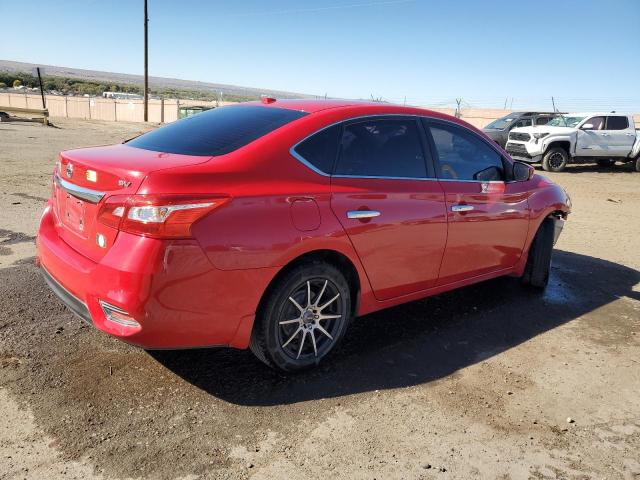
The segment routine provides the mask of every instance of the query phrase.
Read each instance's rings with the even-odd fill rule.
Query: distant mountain
[[[225,95],[235,95],[245,97],[257,97],[261,95],[267,95],[282,98],[313,98],[313,96],[299,93],[271,90],[258,88],[179,79],[149,76],[150,87],[165,89],[193,90],[201,92],[217,93],[221,92]],[[30,73],[34,67],[38,66],[45,69],[45,76],[52,76],[76,78],[84,80],[102,82],[111,82],[121,84],[127,84],[142,85],[144,80],[143,75],[137,75],[89,70],[66,67],[33,64],[0,59],[0,71]]]

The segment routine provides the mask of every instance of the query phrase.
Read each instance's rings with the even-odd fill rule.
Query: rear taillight
[[[179,195],[135,195],[131,196],[114,196],[107,198],[101,207],[98,216],[99,223],[130,233],[160,238],[187,238],[191,236],[191,228],[194,223],[213,210],[221,206],[228,201],[229,197],[211,197]]]

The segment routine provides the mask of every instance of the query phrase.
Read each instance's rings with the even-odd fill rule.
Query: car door
[[[488,142],[475,132],[453,123],[426,119],[425,125],[434,153],[436,173],[445,193],[448,221],[448,237],[438,282],[440,286],[511,268],[521,257],[528,231],[529,217],[528,199],[533,187],[529,182],[508,182],[507,174],[510,163]]]
[[[605,116],[593,116],[584,121],[578,130],[576,140],[576,156],[599,156],[606,155],[610,148],[608,136],[603,130],[605,125]]]
[[[602,134],[606,134],[609,146],[609,151],[611,156],[620,157],[625,157],[630,153],[636,138],[635,131],[631,126],[627,116],[617,115],[611,115],[606,118],[605,128]]]
[[[332,209],[348,235],[364,267],[376,298],[384,300],[416,292],[434,286],[437,280],[447,235],[447,223],[443,189],[433,177],[433,168],[424,146],[424,133],[416,117],[374,116],[347,122],[343,126],[337,161],[331,181],[332,197],[331,203]]]

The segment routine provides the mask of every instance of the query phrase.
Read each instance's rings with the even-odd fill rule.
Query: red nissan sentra
[[[548,281],[553,245],[571,208],[566,191],[537,174],[526,164],[516,162],[477,129],[455,118],[423,109],[363,102],[265,99],[258,102],[214,109],[163,127],[118,145],[63,151],[54,172],[52,196],[42,216],[37,239],[38,263],[49,286],[72,311],[94,326],[125,341],[149,349],[216,346],[249,347],[266,364],[292,372],[318,364],[344,336],[350,321],[356,316],[503,275],[519,276],[525,284],[543,289]]]

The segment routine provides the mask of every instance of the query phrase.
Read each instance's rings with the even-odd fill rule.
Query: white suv
[[[602,165],[611,165],[618,161],[629,162],[634,160],[636,170],[640,172],[640,132],[636,131],[633,116],[613,113],[573,113],[556,117],[543,126],[515,128],[509,134],[506,150],[514,159],[531,163],[541,162],[544,170],[557,172],[563,170],[568,163],[585,163],[595,161]]]

